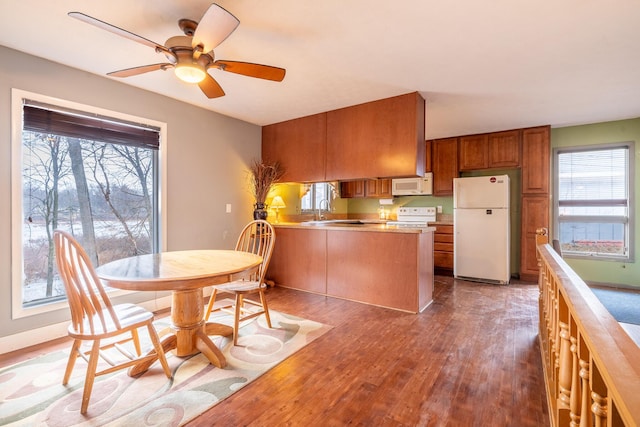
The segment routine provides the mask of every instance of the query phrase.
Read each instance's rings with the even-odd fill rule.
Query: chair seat
[[[239,292],[237,293],[256,291],[265,286],[263,283],[262,287],[258,281],[239,280],[237,281],[229,282],[222,285],[216,286],[217,290],[220,292]]]
[[[68,325],[68,334],[74,338],[92,340],[106,338],[120,334],[125,330],[134,329],[145,325],[153,318],[153,314],[147,310],[134,304],[126,303],[122,304],[114,305],[113,308],[118,319],[121,327],[117,328],[111,316],[105,315],[95,314],[91,320],[93,321],[94,331],[92,332],[89,318],[83,318],[82,331],[75,328],[73,324]],[[101,317],[105,320],[105,327],[103,328]],[[103,312],[107,310],[106,307]]]
[[[257,271],[244,279],[213,286],[213,290],[205,311],[204,319],[208,320],[211,312],[233,308],[234,319],[233,334],[233,344],[237,346],[239,325],[241,321],[252,318],[264,313],[268,328],[272,328],[265,293],[265,276],[275,242],[275,232],[272,225],[264,220],[254,220],[244,227],[237,241],[235,250],[252,253],[262,257],[262,262]],[[233,293],[236,300],[230,305],[218,306],[214,311],[214,306],[218,292]],[[257,292],[260,296],[260,302],[245,299],[245,294],[253,294]],[[257,311],[245,309],[245,303],[261,308]]]

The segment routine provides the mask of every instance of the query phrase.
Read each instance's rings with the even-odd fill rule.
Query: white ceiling
[[[159,71],[117,80],[259,125],[263,125],[419,90],[427,102],[427,137],[434,138],[549,124],[554,127],[640,117],[640,0],[394,0],[221,0],[217,2],[240,19],[240,27],[214,51],[217,58],[261,63],[286,68],[287,76],[279,83],[210,70],[226,92],[226,97],[208,100],[197,88],[178,81],[171,71]],[[161,44],[171,36],[182,34],[176,23],[182,17],[198,21],[208,7],[210,0],[0,0],[0,44],[14,49],[100,75],[116,70],[165,61],[162,55],[145,46],[66,16],[69,11],[80,11]]]

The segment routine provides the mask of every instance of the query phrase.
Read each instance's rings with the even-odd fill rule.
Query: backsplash
[[[436,215],[439,222],[441,217],[446,218],[448,214],[452,219],[453,211],[453,197],[423,196],[401,196],[392,198],[393,204],[385,207],[389,212],[389,219],[393,220],[397,218],[397,209],[400,207],[433,207],[442,206],[442,213]],[[377,215],[380,204],[378,199],[356,198],[352,199],[347,199],[348,207],[349,216],[365,214],[372,214]]]
[[[332,213],[325,215],[327,219],[344,219],[348,218],[379,219],[380,199],[368,198],[337,198],[332,201]],[[433,207],[442,206],[442,213],[437,214],[437,221],[452,222],[453,212],[453,197],[421,196],[401,196],[392,198],[393,204],[383,206],[387,210],[388,220],[395,220],[397,216],[397,209],[404,206],[409,207]],[[297,222],[315,219],[314,213],[304,213],[300,211],[300,191],[302,184],[292,183],[283,183],[275,186],[267,199],[267,206],[274,195],[281,195],[287,207],[279,210],[279,218],[281,222]],[[268,221],[275,221],[275,212],[269,209]]]

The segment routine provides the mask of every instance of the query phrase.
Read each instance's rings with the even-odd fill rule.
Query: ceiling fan
[[[163,53],[167,58],[169,62],[146,65],[111,72],[106,75],[117,77],[127,77],[158,70],[166,70],[172,67],[179,79],[189,83],[197,83],[204,94],[209,98],[223,97],[226,93],[218,83],[207,71],[211,68],[247,76],[280,82],[284,79],[286,70],[282,68],[246,62],[225,60],[216,60],[213,50],[221,43],[236,29],[240,22],[235,16],[214,2],[205,13],[199,23],[189,19],[179,19],[178,24],[185,35],[171,37],[162,45],[130,32],[80,12],[68,12],[69,16],[137,42],[153,48],[159,53]]]

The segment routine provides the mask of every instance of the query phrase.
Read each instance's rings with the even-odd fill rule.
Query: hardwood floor
[[[236,425],[270,426],[274,425],[317,426],[361,425],[366,426],[549,426],[537,332],[537,311],[538,287],[531,284],[505,286],[485,285],[436,276],[434,303],[420,316],[276,287],[270,290],[268,297],[271,308],[332,325],[334,329],[280,364],[251,384],[191,422],[187,426]]]
[[[484,285],[436,275],[434,303],[421,314],[417,315],[276,287],[268,290],[270,308],[332,325],[333,329],[224,401],[191,422],[187,426],[281,426],[334,426],[351,425],[374,426],[549,426],[539,347],[537,339],[537,311],[538,289],[535,284],[513,284],[509,286]],[[0,356],[0,366],[50,350],[39,345],[37,350],[28,350]],[[67,339],[55,341],[54,346],[71,345]]]

